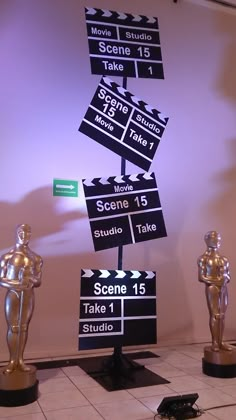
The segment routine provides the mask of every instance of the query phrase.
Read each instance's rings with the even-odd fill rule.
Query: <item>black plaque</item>
[[[120,346],[135,345],[156,344],[157,337],[156,332],[156,273],[152,271],[134,271],[112,270],[99,270],[83,269],[81,273],[80,313],[79,328],[79,350],[103,348]]]
[[[85,134],[99,143],[126,159],[147,171],[152,163],[154,156],[168,121],[168,118],[159,111],[147,104],[107,77],[103,77],[98,87],[79,128],[79,131]]]
[[[85,8],[85,12],[92,74],[111,75],[124,77],[151,78],[164,79],[158,20],[156,17],[150,17],[94,8]]]
[[[95,251],[159,238],[167,236],[161,205],[154,172],[148,173],[128,175],[123,175],[115,177],[87,179],[83,179],[83,185],[90,224],[94,245]]]

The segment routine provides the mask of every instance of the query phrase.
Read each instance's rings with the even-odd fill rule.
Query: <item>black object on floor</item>
[[[133,360],[143,359],[150,358],[159,358],[160,356],[152,352],[148,351],[142,351],[142,352],[124,353],[125,356]]]
[[[195,418],[199,416],[199,410],[194,408],[193,406],[198,398],[199,396],[196,392],[191,394],[187,394],[183,395],[175,396],[164,397],[164,398],[160,404],[157,409],[158,414],[162,417],[168,418],[172,418],[178,420],[182,420],[186,419]]]
[[[33,362],[33,364],[38,370],[54,368],[59,368],[71,366],[80,366],[80,361],[85,359],[81,358],[74,358],[72,359],[67,359],[53,360],[37,362]],[[142,352],[125,353],[125,356],[130,359],[133,360],[137,359],[154,358],[154,357],[158,358],[159,356],[149,351],[140,351]],[[93,359],[93,358],[86,358],[90,360]],[[94,357],[95,360],[97,358],[95,357]],[[101,357],[104,358],[104,356]],[[97,364],[96,367],[97,369]]]
[[[101,356],[69,359],[44,361],[33,363],[38,370],[55,368],[59,368],[71,366],[78,366],[82,369],[108,391],[110,391],[149,386],[170,383],[167,380],[152,372],[133,360],[152,358],[159,358],[158,355],[149,351],[133,352],[123,354],[118,347],[118,352],[116,355],[116,360],[114,360],[114,354],[111,356]]]
[[[32,386],[24,389],[10,390],[0,390],[0,406],[9,407],[21,406],[26,405],[32,403],[38,399],[38,379],[35,384]]]
[[[203,373],[209,376],[220,378],[235,378],[236,376],[236,364],[230,365],[221,365],[207,362],[203,357],[202,362],[202,367]]]
[[[141,365],[128,358],[127,355],[122,353],[120,348],[115,348],[112,356],[101,356],[90,358],[85,358],[79,359],[78,365],[89,375],[108,391],[112,391],[126,389],[156,385],[169,383],[170,382],[152,372]],[[134,356],[138,358],[137,352]]]

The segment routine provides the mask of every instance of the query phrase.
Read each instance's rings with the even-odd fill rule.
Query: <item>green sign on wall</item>
[[[78,181],[71,180],[57,179],[53,179],[53,196],[75,197],[78,197]]]

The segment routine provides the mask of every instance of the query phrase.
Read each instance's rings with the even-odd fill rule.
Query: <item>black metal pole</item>
[[[122,270],[123,264],[123,246],[119,246],[118,249],[118,270]],[[126,171],[126,161],[122,156],[121,161],[121,175],[125,175]],[[127,77],[124,77],[122,87],[125,89],[127,89]]]

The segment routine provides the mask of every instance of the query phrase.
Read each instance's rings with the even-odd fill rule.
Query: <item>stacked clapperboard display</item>
[[[164,79],[158,23],[157,17],[148,17],[86,7],[85,12],[92,74],[102,74],[100,82],[78,130],[122,157],[121,175],[82,180],[95,251],[137,243],[166,236],[166,230],[154,172],[148,172],[168,121],[167,117],[131,93],[126,89],[127,77]],[[152,271],[124,271],[119,266],[117,270],[102,270],[87,269],[81,270],[81,287],[79,333],[79,350],[138,345],[155,344],[157,339],[156,334],[156,273]],[[124,160],[128,160],[145,171],[137,174],[125,174]],[[120,86],[111,79],[112,75],[123,77],[123,86]]]

